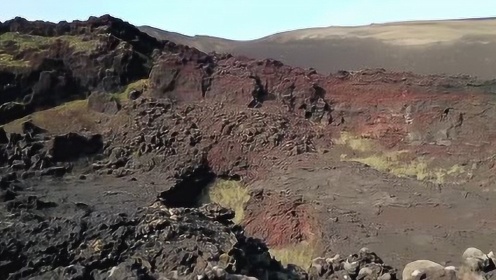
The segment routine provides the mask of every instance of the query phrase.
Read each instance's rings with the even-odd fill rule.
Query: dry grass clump
[[[21,124],[25,121],[30,120],[37,125],[53,133],[66,133],[68,128],[75,128],[79,129],[83,128],[90,129],[95,125],[99,114],[95,112],[89,112],[87,105],[87,100],[77,100],[75,101],[68,102],[53,108],[36,112],[20,119],[11,122],[4,125],[5,130],[9,132],[21,132]]]
[[[354,136],[351,134],[347,132],[342,132],[340,136],[340,138],[335,141],[336,144],[348,146],[350,148],[355,151],[364,152],[370,151],[374,149],[374,145],[372,141],[373,140],[358,137]]]
[[[247,188],[242,185],[239,181],[229,180],[221,180],[216,181],[211,187],[208,188],[207,192],[204,197],[204,202],[214,202],[224,207],[231,209],[235,212],[235,217],[233,221],[238,224],[243,220],[244,216],[244,207],[250,198],[249,192]]]
[[[385,151],[384,148],[377,144],[372,139],[365,139],[354,136],[348,133],[342,133],[340,138],[336,140],[336,144],[343,145],[354,151],[355,156],[350,158],[345,154],[341,155],[341,160],[346,161],[360,162],[382,172],[387,172],[399,177],[407,177],[414,178],[421,181],[425,180],[437,183],[443,183],[448,176],[456,176],[465,172],[463,166],[458,165],[454,165],[449,168],[443,168],[431,167],[432,159],[424,157],[414,157],[408,150],[392,151]]]
[[[316,257],[317,251],[315,242],[309,242],[305,241],[300,243],[292,245],[285,246],[281,248],[275,248],[269,250],[270,254],[278,260],[285,266],[289,264],[294,264],[299,266],[304,269],[308,269],[310,267],[312,260]]]

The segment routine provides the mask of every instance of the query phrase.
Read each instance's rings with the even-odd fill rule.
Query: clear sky
[[[63,20],[86,19],[91,15],[111,14],[137,25],[148,25],[188,35],[208,35],[241,40],[255,39],[278,32],[302,28],[337,25],[346,26],[396,21],[463,18],[496,16],[496,0],[132,0],[0,0],[0,22],[19,16],[32,20],[45,20],[57,22]]]

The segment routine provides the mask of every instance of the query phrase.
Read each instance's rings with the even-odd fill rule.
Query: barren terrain
[[[0,24],[0,124],[0,200],[0,230],[5,238],[0,239],[0,279],[245,279],[241,275],[273,279],[398,279],[405,264],[418,259],[429,259],[445,266],[453,265],[461,276],[462,252],[473,245],[487,253],[494,248],[496,221],[491,214],[496,209],[494,184],[496,99],[494,82],[463,76],[426,75],[371,69],[326,74],[285,64],[273,59],[253,59],[225,54],[207,54],[193,48],[155,39],[119,19],[105,16],[82,22],[62,23],[29,22],[19,18]],[[489,264],[474,272],[493,278]]]
[[[166,39],[195,47],[203,51],[227,52],[257,58],[273,58],[295,66],[312,67],[324,73],[335,72],[339,70],[355,70],[365,68],[384,68],[391,71],[409,71],[422,74],[448,74],[452,75],[465,74],[476,76],[485,79],[494,79],[496,71],[496,58],[493,52],[496,46],[495,31],[496,20],[492,18],[479,19],[403,22],[353,27],[341,27],[337,26],[289,31],[250,41],[236,41],[206,36],[197,36],[191,37],[146,26],[140,27],[142,31],[161,39]]]

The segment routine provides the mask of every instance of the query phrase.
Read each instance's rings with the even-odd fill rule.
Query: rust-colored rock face
[[[320,231],[310,206],[305,204],[302,199],[281,193],[277,193],[269,191],[255,191],[247,205],[245,212],[245,217],[243,221],[243,225],[248,234],[261,239],[273,248],[283,247],[305,241],[312,241],[319,237]]]
[[[481,82],[468,77],[422,76],[409,73],[387,72],[381,69],[357,71],[352,73],[344,72],[326,76],[317,73],[313,70],[290,67],[273,60],[254,60],[238,57],[214,55],[205,56],[190,49],[181,53],[164,53],[151,72],[153,96],[167,97],[181,103],[201,101],[216,106],[253,108],[261,113],[271,112],[286,117],[290,123],[305,120],[319,131],[312,136],[314,142],[321,138],[320,134],[333,135],[336,139],[343,130],[361,138],[372,139],[387,149],[404,149],[450,154],[457,150],[459,157],[486,153],[495,149],[491,143],[496,135],[496,131],[489,125],[496,116],[490,104],[494,99],[492,82]],[[234,127],[215,123],[219,132],[229,135]],[[255,98],[259,87],[264,94]],[[224,156],[234,153],[229,149]],[[231,116],[226,122],[234,121]]]

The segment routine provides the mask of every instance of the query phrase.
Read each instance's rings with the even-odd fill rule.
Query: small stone
[[[139,98],[141,96],[142,92],[134,89],[129,92],[128,97],[131,100],[135,100]]]

